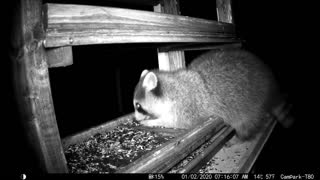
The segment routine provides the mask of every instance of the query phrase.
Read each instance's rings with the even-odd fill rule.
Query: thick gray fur
[[[278,97],[275,81],[271,72],[256,56],[243,49],[235,49],[212,50],[193,60],[187,69],[171,72],[153,71],[156,75],[158,79],[158,91],[161,91],[161,96],[156,96],[152,97],[152,92],[142,92],[147,93],[142,98],[134,97],[135,101],[148,104],[148,101],[158,101],[162,103],[166,101],[174,102],[173,111],[169,113],[176,113],[177,121],[172,125],[168,125],[169,127],[182,128],[192,128],[197,124],[202,122],[204,118],[213,115],[221,116],[224,120],[236,130],[237,134],[240,139],[249,139],[254,136],[259,129],[264,125],[263,117],[266,113],[271,111],[271,107],[278,101],[274,99]],[[153,110],[152,105],[148,105],[148,112],[157,114],[157,110]],[[135,94],[142,89],[140,82],[136,89]],[[141,82],[145,77],[141,77]]]

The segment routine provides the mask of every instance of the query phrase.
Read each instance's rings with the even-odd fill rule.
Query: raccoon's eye
[[[135,106],[137,111],[139,112],[143,110],[143,109],[139,103],[136,103]]]
[[[141,105],[138,103],[135,104],[136,108],[137,109],[141,108]]]
[[[142,107],[139,103],[136,103],[135,105],[136,109],[139,113],[146,114],[148,114]]]

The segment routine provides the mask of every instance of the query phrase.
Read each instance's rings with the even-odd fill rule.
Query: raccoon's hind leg
[[[258,131],[257,129],[258,129],[253,123],[243,122],[237,125],[233,125],[233,129],[234,128],[236,132],[235,136],[232,137],[224,146],[228,148],[231,147],[234,145],[239,144],[252,139],[254,138]]]
[[[236,131],[236,137],[241,141],[245,141],[254,139],[256,135],[260,132],[260,129],[265,125],[263,115],[262,113],[258,113],[254,115],[252,115],[248,114],[244,115],[243,114],[238,116],[238,121],[234,124],[232,126]]]

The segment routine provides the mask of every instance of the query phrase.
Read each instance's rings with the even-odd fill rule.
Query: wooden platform
[[[180,173],[204,173],[217,173],[221,172],[226,173],[233,173],[237,172],[248,173],[252,167],[255,161],[271,133],[276,123],[273,119],[267,119],[269,123],[262,132],[253,140],[234,145],[226,148],[225,143],[234,138],[234,130],[230,127],[225,125],[219,117],[212,117],[203,124],[199,125],[190,131],[176,129],[158,128],[153,128],[141,126],[133,127],[136,129],[168,135],[176,137],[158,148],[144,155],[137,160],[118,170],[117,173],[157,173],[161,172]],[[122,117],[75,135],[67,137],[62,140],[65,151],[69,145],[84,142],[98,133],[102,133],[110,131],[123,123],[132,121],[133,113]]]

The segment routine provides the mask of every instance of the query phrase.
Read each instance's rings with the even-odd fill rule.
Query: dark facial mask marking
[[[140,113],[146,116],[149,116],[151,120],[152,119],[156,119],[156,118],[153,114],[149,113],[144,109],[143,110],[142,106],[138,103],[135,104],[135,109]]]
[[[143,115],[148,115],[149,113],[145,111],[139,103],[136,103],[135,106],[136,110],[140,113],[145,114]]]

